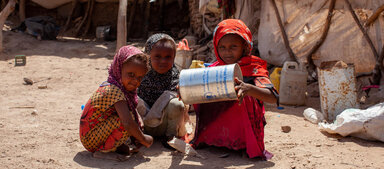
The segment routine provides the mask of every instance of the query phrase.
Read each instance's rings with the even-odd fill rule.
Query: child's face
[[[161,74],[163,74],[170,70],[173,66],[175,55],[174,51],[172,49],[164,48],[153,48],[150,53],[151,65],[153,69],[157,72]]]
[[[132,91],[136,90],[139,86],[143,78],[147,72],[147,69],[145,65],[144,64],[134,60],[131,62],[130,62],[123,64],[121,72],[122,73],[121,78],[122,76],[121,80],[124,87],[127,91]]]
[[[243,55],[245,48],[245,41],[238,35],[233,34],[230,34],[223,36],[219,41],[217,48],[219,56],[226,64],[230,64],[237,63],[238,61]]]

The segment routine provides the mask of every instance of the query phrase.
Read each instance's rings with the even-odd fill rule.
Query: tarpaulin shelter
[[[368,43],[348,9],[348,6],[345,1],[336,1],[333,12],[328,33],[324,41],[316,52],[312,55],[315,65],[319,66],[323,61],[341,60],[347,63],[354,63],[356,68],[356,73],[365,72],[370,72],[374,68],[376,58]],[[293,52],[297,57],[299,62],[306,63],[307,59],[306,57],[311,49],[318,43],[322,35],[328,14],[330,0],[276,0],[276,5],[281,17],[282,22],[287,35],[290,46]],[[260,25],[258,35],[258,45],[261,57],[270,63],[281,67],[285,61],[290,60],[290,57],[283,40],[281,30],[276,19],[276,14],[271,0],[261,0]],[[384,0],[349,0],[350,3],[360,22],[364,25],[372,14],[379,8],[384,5]],[[381,14],[375,22],[365,28],[378,54],[382,53],[384,38],[384,18]]]

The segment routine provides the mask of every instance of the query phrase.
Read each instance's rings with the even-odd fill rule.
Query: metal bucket
[[[192,69],[185,69],[181,71],[179,81],[179,88],[181,97],[184,103],[187,104],[205,103],[222,101],[233,100],[238,100],[237,94],[235,90],[235,77],[241,80],[243,79],[242,73],[239,64],[231,64],[229,65],[212,67]]]
[[[341,61],[332,61],[330,62],[323,62],[318,70],[319,84],[321,107],[322,112],[325,118],[329,122],[333,122],[340,113],[344,110],[348,108],[359,108],[359,105],[357,101],[357,93],[355,73],[354,64],[346,64]]]

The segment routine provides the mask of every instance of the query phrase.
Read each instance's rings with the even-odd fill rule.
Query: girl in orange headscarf
[[[237,84],[235,88],[238,94],[239,101],[227,101],[194,105],[196,113],[197,121],[195,136],[193,143],[195,147],[202,143],[209,145],[221,147],[225,147],[236,150],[245,149],[250,158],[257,157],[261,157],[265,159],[270,159],[273,155],[265,150],[264,143],[264,125],[266,124],[264,116],[265,112],[263,102],[275,103],[278,99],[278,95],[272,84],[268,78],[267,63],[263,60],[255,56],[251,56],[252,42],[252,35],[249,29],[241,20],[232,19],[228,19],[219,23],[215,30],[214,34],[213,41],[217,61],[210,66],[216,66],[237,63],[240,65],[242,72],[244,81],[235,78]]]

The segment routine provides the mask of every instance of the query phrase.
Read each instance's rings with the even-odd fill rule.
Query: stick
[[[384,45],[383,45],[381,53],[379,57],[376,61],[376,63],[374,69],[372,73],[373,73],[372,77],[372,81],[371,85],[380,85],[382,75],[382,71],[384,71],[383,58],[384,60]]]
[[[160,5],[160,13],[159,11],[160,15],[159,19],[160,21],[160,29],[163,30],[164,28],[164,12],[165,0],[161,0],[159,1]]]
[[[25,108],[26,109],[35,108],[35,106],[17,106],[13,107],[9,107],[9,109],[24,109]]]
[[[365,39],[366,39],[377,61],[379,58],[379,56],[369,36],[367,33],[367,32],[363,27],[360,22],[351,5],[349,1],[348,0],[344,0],[347,5],[348,9],[359,28],[363,34]]]
[[[89,11],[91,6],[91,0],[88,0],[87,7],[87,11],[86,9],[85,15],[79,25],[75,31],[75,36],[76,36],[78,35],[81,28],[86,20],[88,16]]]
[[[378,66],[381,70],[382,71],[384,72],[384,62],[383,64],[384,56],[384,45],[383,45],[380,57],[379,56],[377,63],[376,61],[376,66]]]
[[[19,14],[20,20],[21,22],[25,20],[26,15],[25,14],[25,1],[27,0],[20,0],[19,5]]]
[[[365,22],[365,27],[367,27],[371,25],[376,20],[380,14],[380,13],[384,11],[384,5],[381,6],[377,9],[376,10],[368,19],[366,23]]]
[[[315,72],[315,69],[316,67],[313,61],[312,56],[319,48],[325,40],[327,36],[330,26],[331,21],[333,14],[333,12],[335,5],[336,0],[331,0],[330,4],[329,5],[328,16],[327,16],[323,31],[321,36],[319,40],[320,41],[317,41],[315,45],[308,54],[306,58],[307,58],[307,62],[309,66],[308,69],[310,75]]]
[[[144,31],[143,35],[145,39],[147,38],[148,34],[149,19],[150,13],[150,5],[149,1],[145,0],[144,0],[143,5],[144,3],[144,9],[145,13],[144,14]]]
[[[139,0],[134,0],[134,2],[130,12],[129,21],[127,27],[127,36],[131,35],[130,34],[131,29],[135,14],[136,8],[138,1]]]
[[[297,56],[294,54],[290,46],[288,38],[286,32],[282,23],[282,21],[276,4],[275,1],[276,0],[270,0],[274,9],[277,21],[279,25],[283,38],[285,46],[288,52],[291,59],[292,60],[298,63],[299,64]]]
[[[0,13],[0,52],[3,52],[3,36],[2,32],[4,24],[9,15],[14,11],[16,3],[16,0],[9,0],[8,4],[5,7]]]
[[[65,25],[63,30],[64,32],[66,31],[68,27],[74,12],[77,6],[78,2],[78,0],[72,0],[72,6],[71,11],[68,17]]]
[[[82,36],[84,36],[88,33],[91,23],[93,12],[95,1],[96,0],[91,0],[91,5],[87,20],[87,23],[84,31]]]
[[[375,57],[376,61],[375,67],[372,73],[373,73],[372,78],[371,84],[379,85],[382,76],[381,71],[384,71],[382,63],[384,55],[384,46],[380,56],[378,54],[368,34],[367,33],[366,29],[364,29],[356,15],[349,1],[348,0],[344,0],[352,16],[359,28],[362,32],[370,47]],[[368,95],[369,91],[369,89],[367,92]],[[380,61],[381,59],[381,63]]]
[[[116,51],[118,51],[121,47],[125,45],[127,40],[127,24],[126,20],[127,10],[127,0],[119,0],[119,7],[117,23],[117,32]]]

